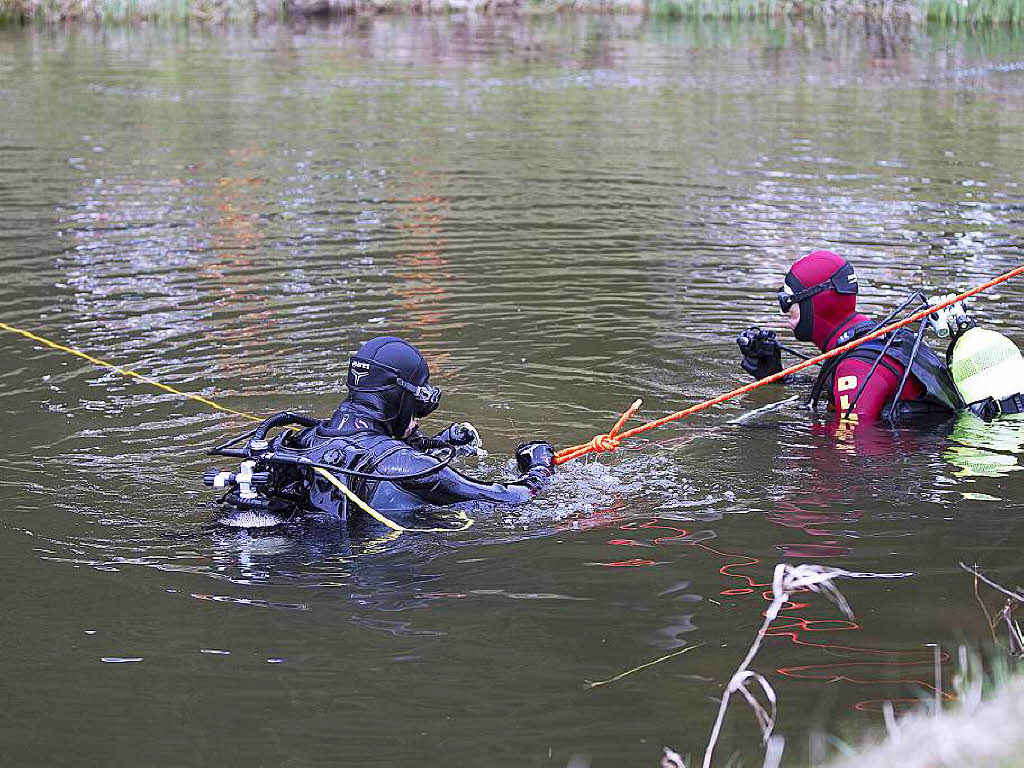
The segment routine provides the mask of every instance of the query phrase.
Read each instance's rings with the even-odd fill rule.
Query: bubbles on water
[[[528,504],[508,509],[499,516],[500,522],[510,528],[526,528],[547,522],[575,520],[575,527],[589,527],[628,517],[651,515],[678,520],[714,520],[720,518],[736,500],[734,491],[713,489],[699,492],[696,484],[685,476],[688,467],[670,456],[621,449],[617,453],[598,459],[573,461],[559,467],[549,488]]]
[[[500,518],[507,527],[519,528],[526,527],[533,523],[558,521],[571,517],[591,514],[597,509],[608,506],[623,496],[639,489],[642,484],[636,481],[625,481],[615,469],[596,461],[576,461],[561,466],[553,477],[549,487],[529,503],[512,508]]]
[[[248,510],[239,510],[223,516],[217,520],[217,524],[232,528],[256,529],[263,528],[272,528],[283,524],[286,518],[267,512],[260,512]]]

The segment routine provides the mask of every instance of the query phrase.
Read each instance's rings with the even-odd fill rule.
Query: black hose
[[[319,468],[356,478],[380,481],[406,481],[418,479],[437,473],[450,465],[458,453],[457,448],[447,444],[438,444],[438,448],[449,451],[445,459],[439,459],[434,466],[418,472],[399,475],[390,475],[360,472],[329,464],[324,464],[300,457],[288,457],[270,453],[256,457],[252,456],[247,448],[231,448],[246,439],[265,440],[270,429],[291,424],[297,424],[307,427],[313,427],[323,423],[319,419],[290,412],[281,412],[268,418],[253,430],[224,442],[209,450],[207,454],[280,463],[313,468]]]
[[[868,383],[876,371],[893,342],[896,338],[896,334],[892,333],[874,361],[866,377],[857,390],[849,405],[842,415],[842,418],[848,418],[855,408]]]
[[[850,404],[844,412],[841,418],[848,418],[855,408],[867,385],[890,347],[897,337],[896,332],[892,332],[871,367],[867,375],[855,394]],[[911,304],[916,299],[921,303],[927,305],[926,298],[918,291],[913,293],[884,319],[876,324],[869,333],[872,333],[884,327]],[[915,353],[918,348],[915,344]]]
[[[929,306],[926,297],[919,291],[915,291],[908,296],[901,304],[882,320],[875,324],[869,333],[875,332],[888,324],[898,315],[908,307],[915,299],[923,306]]]
[[[250,458],[247,450],[243,448],[233,448],[240,443],[252,439],[265,440],[268,432],[272,428],[289,424],[297,424],[307,427],[312,427],[322,423],[320,419],[290,412],[280,412],[269,417],[254,429],[239,436],[231,438],[215,446],[207,451],[207,455],[220,455],[238,458]]]
[[[388,474],[366,473],[348,469],[335,465],[321,463],[302,457],[283,456],[278,454],[269,454],[259,457],[259,460],[274,463],[280,463],[295,466],[324,469],[330,472],[363,479],[382,481],[405,481],[417,479],[436,473],[449,466],[456,456],[458,452],[456,448],[451,446],[444,446],[449,453],[447,457],[437,460],[435,465],[419,472],[404,474]]]
[[[811,356],[805,354],[797,350],[791,348],[784,345],[779,345],[780,349],[786,352],[803,360],[808,360]]]
[[[911,354],[904,371],[890,410],[889,419],[890,423],[895,423],[899,416],[899,404],[901,397],[922,343],[927,326],[928,318],[923,318],[919,327]]]
[[[291,424],[297,424],[304,427],[313,427],[322,423],[321,420],[311,417],[286,411],[273,415],[262,422],[252,433],[252,438],[258,440],[265,440],[269,430],[275,427]]]

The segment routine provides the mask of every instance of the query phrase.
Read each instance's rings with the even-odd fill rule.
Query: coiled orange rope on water
[[[1024,264],[996,278],[947,300],[917,312],[902,320],[895,322],[857,339],[814,357],[809,358],[779,372],[731,391],[625,431],[619,432],[627,421],[635,414],[643,401],[637,400],[623,413],[608,433],[597,435],[588,442],[562,449],[555,454],[554,463],[558,465],[591,453],[613,451],[625,440],[665,424],[676,421],[754,390],[807,368],[843,354],[869,341],[911,324],[936,312],[1009,280],[1024,273]]]

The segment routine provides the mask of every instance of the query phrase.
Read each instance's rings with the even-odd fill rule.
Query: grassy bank
[[[459,12],[524,14],[569,12],[643,14],[664,19],[705,18],[758,18],[805,16],[828,18],[858,16],[919,22],[929,20],[955,24],[1022,24],[1024,20],[1024,0],[0,0],[0,21],[16,24],[47,23],[69,20],[121,23],[145,21],[193,21],[215,23],[260,19],[275,20],[322,15],[390,13],[448,13]]]
[[[862,745],[840,760],[829,764],[826,768],[874,768],[878,766],[898,766],[902,768],[963,768],[967,766],[984,766],[988,768],[1024,768],[1024,663],[1024,634],[1014,615],[1024,599],[1019,587],[1011,591],[993,581],[977,569],[961,564],[961,568],[975,575],[975,594],[992,634],[993,643],[986,655],[961,645],[957,654],[956,672],[950,681],[953,702],[943,707],[941,696],[923,696],[917,710],[904,718],[896,718],[891,708],[885,714],[886,731],[883,738]],[[980,582],[996,589],[1005,600],[1001,611],[989,609],[979,591]],[[936,680],[941,679],[937,668]]]
[[[1020,726],[1024,718],[1024,677],[1018,676],[996,684],[996,690],[988,697],[961,697],[957,704],[938,713],[922,711],[894,723],[885,739],[875,744],[860,748],[852,755],[832,764],[827,768],[876,768],[880,766],[898,766],[902,768],[964,768],[968,766],[985,766],[989,768],[1024,768],[1024,729]]]

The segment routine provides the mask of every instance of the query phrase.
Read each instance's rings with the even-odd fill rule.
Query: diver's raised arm
[[[490,483],[477,480],[448,467],[420,478],[396,483],[403,490],[412,494],[427,504],[444,505],[468,501],[483,501],[503,503],[520,503],[528,501],[546,486],[554,472],[554,450],[547,442],[535,441],[519,446],[515,454],[518,468],[522,475],[511,483]],[[394,455],[395,469],[407,470],[433,460],[428,456],[410,451]]]

